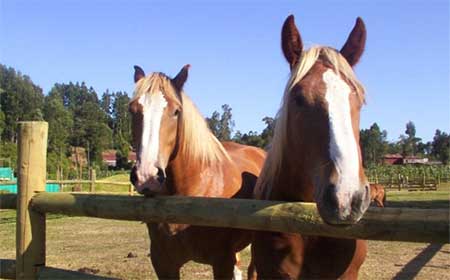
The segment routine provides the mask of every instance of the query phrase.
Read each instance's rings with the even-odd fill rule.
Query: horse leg
[[[254,253],[253,244],[251,247],[251,258],[247,271],[247,279],[250,280],[256,280],[257,278],[256,268],[254,262]]]
[[[384,207],[383,203],[380,199],[380,198],[377,197],[375,200],[377,206],[380,207]]]
[[[240,255],[238,251],[236,254],[235,252],[235,262],[233,274],[233,279],[236,280],[242,280],[242,272],[240,268],[241,264],[240,259]]]
[[[357,279],[359,270],[365,259],[367,251],[367,244],[365,240],[341,239],[325,237],[317,237],[309,236],[305,238],[305,255],[304,268],[301,276],[305,279],[347,279],[345,280]]]
[[[235,253],[231,254],[231,255],[220,258],[215,261],[212,266],[213,268],[213,273],[214,279],[230,279],[241,280],[235,278],[235,270],[236,258],[234,254]],[[242,275],[240,275],[241,277],[242,279]]]
[[[359,270],[363,263],[366,257],[367,253],[367,248],[368,248],[366,240],[356,240],[356,247],[354,255],[352,260],[349,266],[345,272],[340,278],[340,279],[347,280],[354,280],[358,279],[358,276]]]
[[[254,239],[252,245],[252,259],[256,268],[257,279],[298,279],[301,273],[303,264],[304,248],[303,238],[299,234],[295,234],[275,232],[255,232]]]
[[[167,251],[163,250],[159,250],[156,246],[152,246],[153,242],[150,249],[150,256],[151,260],[154,270],[157,275],[158,279],[180,279],[180,270],[183,263],[175,261],[173,256],[169,256]]]

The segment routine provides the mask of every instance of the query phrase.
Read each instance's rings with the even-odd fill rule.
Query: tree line
[[[111,92],[107,90],[100,95],[91,87],[83,83],[56,83],[47,94],[27,76],[10,67],[0,64],[0,158],[10,158],[13,165],[16,161],[17,121],[47,121],[49,125],[48,146],[48,172],[53,173],[58,169],[65,170],[65,174],[79,172],[88,165],[104,167],[101,156],[103,151],[110,149],[116,150],[117,168],[129,168],[127,157],[131,149],[131,121],[128,111],[129,95],[124,91]],[[425,156],[448,163],[449,159],[449,134],[437,129],[433,141],[423,142],[416,134],[414,122],[408,122],[404,134],[395,142],[387,142],[387,132],[374,123],[370,128],[361,130],[360,141],[365,166],[380,164],[385,153],[399,153],[403,155],[416,155]],[[234,130],[235,124],[232,114],[232,108],[225,103],[219,111],[214,111],[210,117],[206,118],[212,132],[222,141],[233,141],[244,144],[265,148],[270,144],[277,118],[267,116],[262,119],[266,127],[260,132],[254,131],[243,132]]]
[[[399,154],[403,156],[407,156],[428,157],[429,159],[439,161],[447,165],[450,157],[450,134],[437,129],[432,141],[423,142],[421,138],[417,137],[415,125],[411,120],[405,126],[405,134],[401,134],[398,141],[390,142],[387,139],[387,131],[381,129],[377,123],[373,123],[369,129],[360,129],[360,144],[364,166],[367,167],[382,164],[383,156],[387,154]],[[270,142],[272,137],[276,119],[269,117],[264,117],[262,120],[266,125],[262,132],[250,131],[246,133],[236,132],[233,137],[231,136],[234,128],[234,122],[232,119],[232,109],[227,105],[223,105],[221,114],[215,110],[207,120],[213,133],[222,141],[233,141],[244,144],[266,148]]]
[[[88,165],[103,167],[102,152],[108,149],[116,149],[119,167],[127,167],[127,157],[130,150],[131,136],[131,126],[128,111],[129,95],[125,92],[104,92],[100,98],[95,90],[84,83],[56,83],[45,96],[38,85],[34,84],[30,78],[10,67],[0,65],[0,158],[9,158],[13,168],[16,161],[17,125],[18,121],[47,121],[49,126],[48,141],[48,173],[55,173],[57,168],[64,170],[68,173],[79,173]]]

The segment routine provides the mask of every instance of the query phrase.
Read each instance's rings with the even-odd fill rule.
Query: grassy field
[[[47,265],[49,266],[126,279],[157,279],[148,257],[149,241],[146,228],[143,223],[56,215],[47,215]],[[450,245],[398,242],[391,242],[369,241],[369,252],[366,260],[360,272],[360,279],[446,279],[450,279]],[[450,183],[436,191],[426,192],[389,191],[387,198],[389,207],[400,207],[449,208]],[[0,258],[15,259],[15,211],[3,209],[0,213]],[[212,279],[212,271],[210,267],[191,262],[184,266],[182,272],[182,279]],[[249,250],[245,249],[241,255],[244,268],[249,263]],[[128,180],[123,174],[112,180]],[[111,192],[109,186],[104,186],[101,191]]]
[[[439,186],[438,190],[434,191],[408,191],[404,190],[400,191],[394,190],[389,190],[387,193],[387,200],[386,207],[404,207],[427,208],[449,208],[450,194],[450,183],[446,183]]]
[[[125,185],[103,184],[95,184],[95,192],[104,193],[121,193],[119,192],[128,193],[129,191],[129,187]],[[129,181],[129,174],[120,174],[108,177],[99,179],[98,180],[113,182],[128,183]],[[88,184],[81,184],[81,189],[80,191],[86,192],[90,190],[90,185]],[[71,191],[74,185],[66,185],[63,187],[63,191]]]

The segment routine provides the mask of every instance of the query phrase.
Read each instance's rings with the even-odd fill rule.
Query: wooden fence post
[[[90,181],[91,179],[90,187],[90,191],[91,193],[95,192],[95,188],[96,174],[96,170],[94,168],[90,168]]]
[[[129,187],[129,194],[131,197],[134,193],[134,187],[130,182]]]
[[[46,162],[47,140],[48,124],[45,122],[20,122],[18,130],[18,190],[17,211],[16,234],[16,279],[36,279],[39,268],[45,267],[45,235],[46,231],[45,222],[45,215],[31,210],[29,206],[29,202],[36,192],[41,192],[45,191],[46,176]]]

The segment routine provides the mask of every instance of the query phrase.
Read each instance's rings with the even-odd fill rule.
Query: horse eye
[[[179,115],[179,111],[177,108],[174,113],[174,116],[178,116]]]
[[[305,103],[304,97],[300,95],[298,95],[294,97],[295,101],[297,106],[303,106]]]

